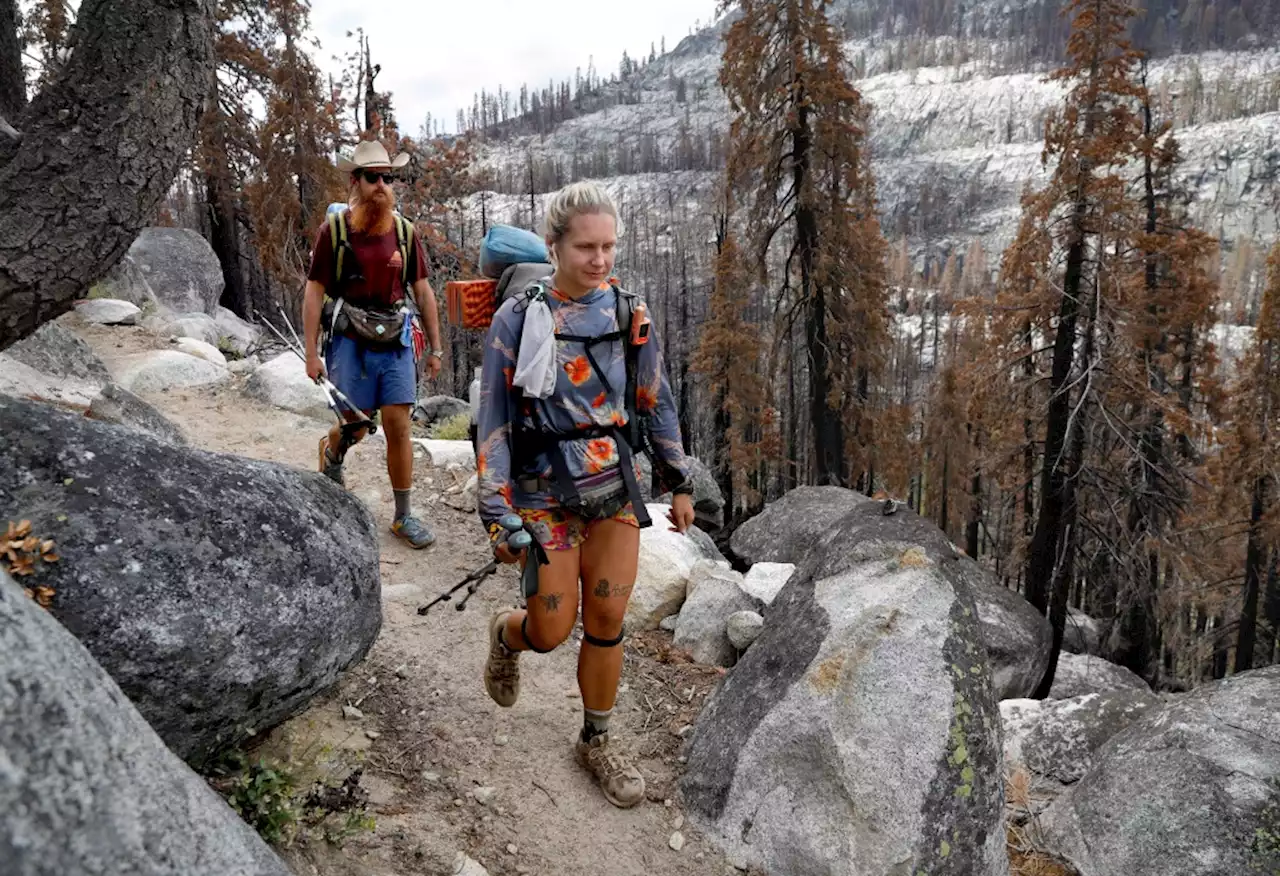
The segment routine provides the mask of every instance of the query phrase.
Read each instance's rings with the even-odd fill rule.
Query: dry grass
[[[1007,829],[1007,848],[1010,864],[1010,876],[1078,876],[1074,869],[1054,858],[1032,848],[1023,829],[1010,825]]]
[[[1007,825],[1006,838],[1011,876],[1078,876],[1075,870],[1063,862],[1041,850],[1040,832],[1037,814],[1043,799],[1038,797],[1032,776],[1022,765],[1016,765],[1006,776]]]

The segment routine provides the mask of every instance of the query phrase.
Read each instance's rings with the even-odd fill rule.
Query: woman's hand
[[[674,496],[671,508],[668,514],[668,519],[671,524],[671,530],[684,534],[693,523],[695,515],[691,495],[682,493]]]
[[[512,550],[505,539],[497,543],[494,551],[495,557],[501,562],[507,564],[513,564],[519,562],[524,556],[528,549],[524,548],[517,551]]]

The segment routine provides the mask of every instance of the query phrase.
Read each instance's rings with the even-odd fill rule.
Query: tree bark
[[[19,32],[20,16],[16,0],[0,0],[0,118],[8,119],[11,124],[22,111],[26,104],[25,79],[21,61],[22,42]]]
[[[0,155],[0,350],[5,348],[72,307],[88,287],[119,262],[139,232],[152,220],[193,141],[207,96],[213,64],[214,1],[205,0],[85,0],[71,34],[73,52],[58,80],[38,95],[15,124],[25,135],[18,147]]]

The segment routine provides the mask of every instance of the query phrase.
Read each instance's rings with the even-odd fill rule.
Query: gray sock
[[[584,724],[581,736],[582,742],[588,742],[594,737],[607,733],[612,710],[600,711],[584,708]]]
[[[411,489],[397,490],[393,489],[395,504],[395,519],[398,520],[411,514]]]

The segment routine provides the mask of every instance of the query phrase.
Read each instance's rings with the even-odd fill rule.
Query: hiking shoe
[[[327,435],[321,438],[319,444],[319,471],[341,486],[345,486],[342,463],[334,460],[329,453],[329,440]]]
[[[516,703],[519,693],[519,653],[508,650],[499,639],[499,634],[506,623],[511,610],[504,610],[496,613],[491,617],[489,630],[490,648],[484,671],[484,680],[486,689],[491,698],[500,706],[509,707]]]
[[[426,548],[435,542],[435,536],[427,525],[412,515],[407,515],[395,520],[391,527],[391,531],[406,542],[409,546],[415,549]]]
[[[577,741],[575,748],[578,761],[596,778],[606,799],[612,804],[620,808],[630,808],[645,798],[645,780],[629,757],[609,742],[609,733],[593,736],[589,742]]]

